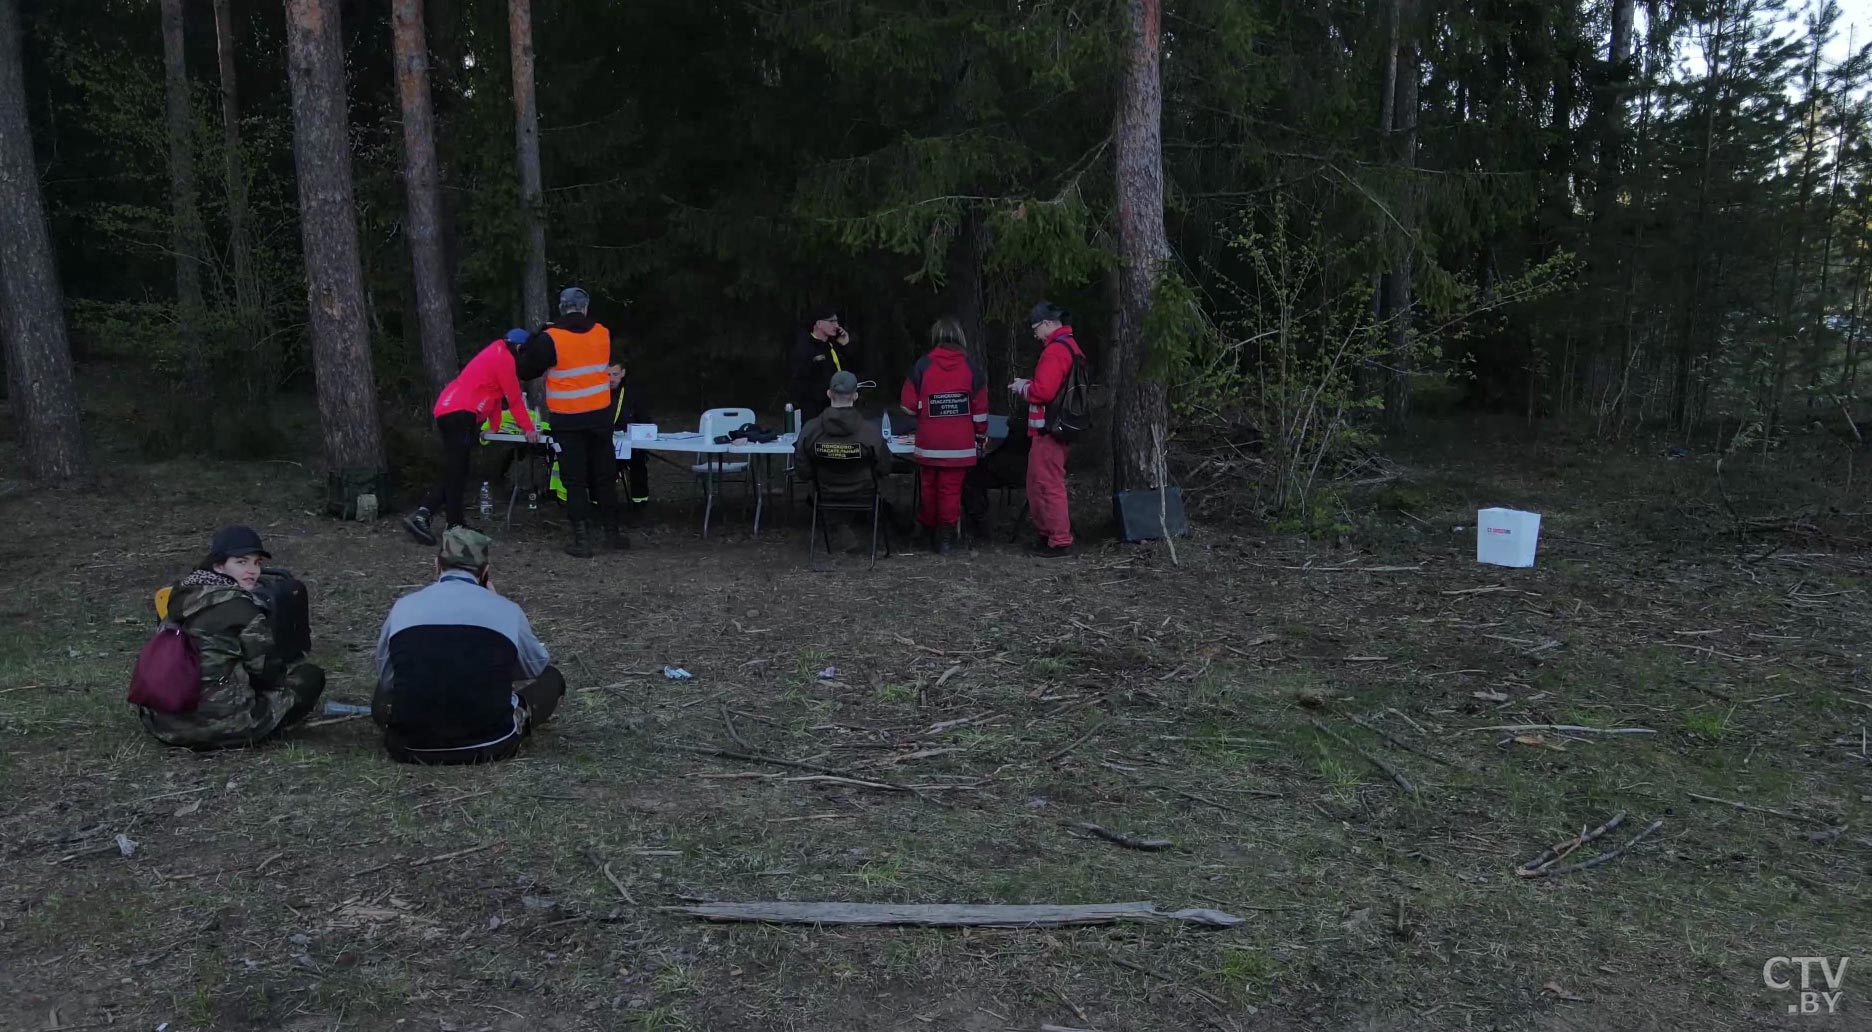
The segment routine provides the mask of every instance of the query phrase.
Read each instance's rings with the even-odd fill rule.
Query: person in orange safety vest
[[[571,539],[564,551],[579,559],[592,557],[590,513],[595,495],[607,547],[620,551],[630,546],[620,527],[620,509],[615,487],[615,455],[612,442],[613,394],[618,380],[611,367],[621,367],[609,329],[589,317],[590,297],[584,289],[575,286],[564,289],[559,298],[560,320],[542,328],[527,341],[536,366],[546,366],[546,400],[554,441],[560,450],[559,465],[571,527]]]

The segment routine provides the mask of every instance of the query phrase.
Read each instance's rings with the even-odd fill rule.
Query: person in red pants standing
[[[919,466],[920,496],[917,521],[929,538],[930,547],[939,554],[951,554],[957,542],[962,511],[962,488],[968,469],[976,464],[988,432],[987,376],[981,367],[967,356],[965,334],[957,319],[946,317],[935,322],[930,332],[931,350],[916,363],[903,385],[900,400],[904,409],[917,416],[914,462]]]
[[[1031,519],[1038,535],[1031,552],[1045,558],[1061,558],[1074,553],[1066,478],[1070,445],[1046,432],[1049,405],[1058,397],[1074,364],[1087,362],[1073,335],[1068,312],[1044,300],[1033,307],[1028,320],[1034,335],[1043,345],[1032,379],[1016,379],[1010,386],[1014,393],[1026,401],[1028,434],[1032,440],[1025,483]]]

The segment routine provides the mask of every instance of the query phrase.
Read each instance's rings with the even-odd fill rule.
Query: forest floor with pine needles
[[[198,754],[153,744],[122,701],[131,661],[152,628],[151,591],[191,564],[218,523],[249,520],[313,593],[317,659],[330,673],[327,699],[368,701],[376,630],[391,601],[431,578],[430,557],[388,520],[368,526],[321,519],[304,472],[286,464],[119,466],[100,490],[68,499],[0,481],[0,832],[0,1027],[18,1029],[569,1030],[1830,1029],[1871,1028],[1872,688],[1865,661],[1872,567],[1860,547],[1800,521],[1728,534],[1706,461],[1550,452],[1509,471],[1455,461],[1413,465],[1356,533],[1336,544],[1205,527],[1175,548],[1091,542],[1077,561],[1036,561],[1005,547],[950,560],[915,554],[809,573],[800,530],[748,539],[739,509],[705,542],[685,512],[664,512],[627,554],[575,562],[541,520],[498,534],[494,581],[525,606],[574,690],[517,761],[478,769],[420,769],[387,762],[369,719],[322,720],[264,749]],[[710,925],[673,909],[696,899],[1067,904],[1130,901],[1221,910],[1246,920],[1224,931],[1165,923],[1030,931]],[[1474,564],[1474,509],[1496,503],[1545,513],[1539,567],[1511,571]],[[1796,994],[1765,989],[1762,964],[1773,956],[1851,957],[1837,1017],[1789,1017]],[[1623,824],[1530,877],[1516,868],[1623,812]],[[1082,824],[1171,845],[1145,852],[1092,836]],[[1489,730],[1515,724],[1647,729],[1649,733]],[[1757,469],[1762,506],[1779,490]]]

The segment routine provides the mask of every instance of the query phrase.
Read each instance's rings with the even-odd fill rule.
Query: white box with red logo
[[[1537,513],[1501,508],[1479,510],[1477,526],[1477,562],[1508,567],[1526,568],[1534,565],[1541,516]]]

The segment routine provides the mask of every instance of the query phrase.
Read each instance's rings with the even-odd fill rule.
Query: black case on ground
[[[1115,493],[1113,502],[1114,518],[1121,542],[1132,543],[1162,539],[1168,536],[1188,537],[1189,528],[1179,487],[1171,487],[1163,489],[1123,491]]]
[[[306,585],[292,576],[289,570],[277,567],[265,567],[254,593],[266,604],[276,647],[287,662],[296,662],[309,654],[311,643],[309,597]]]

